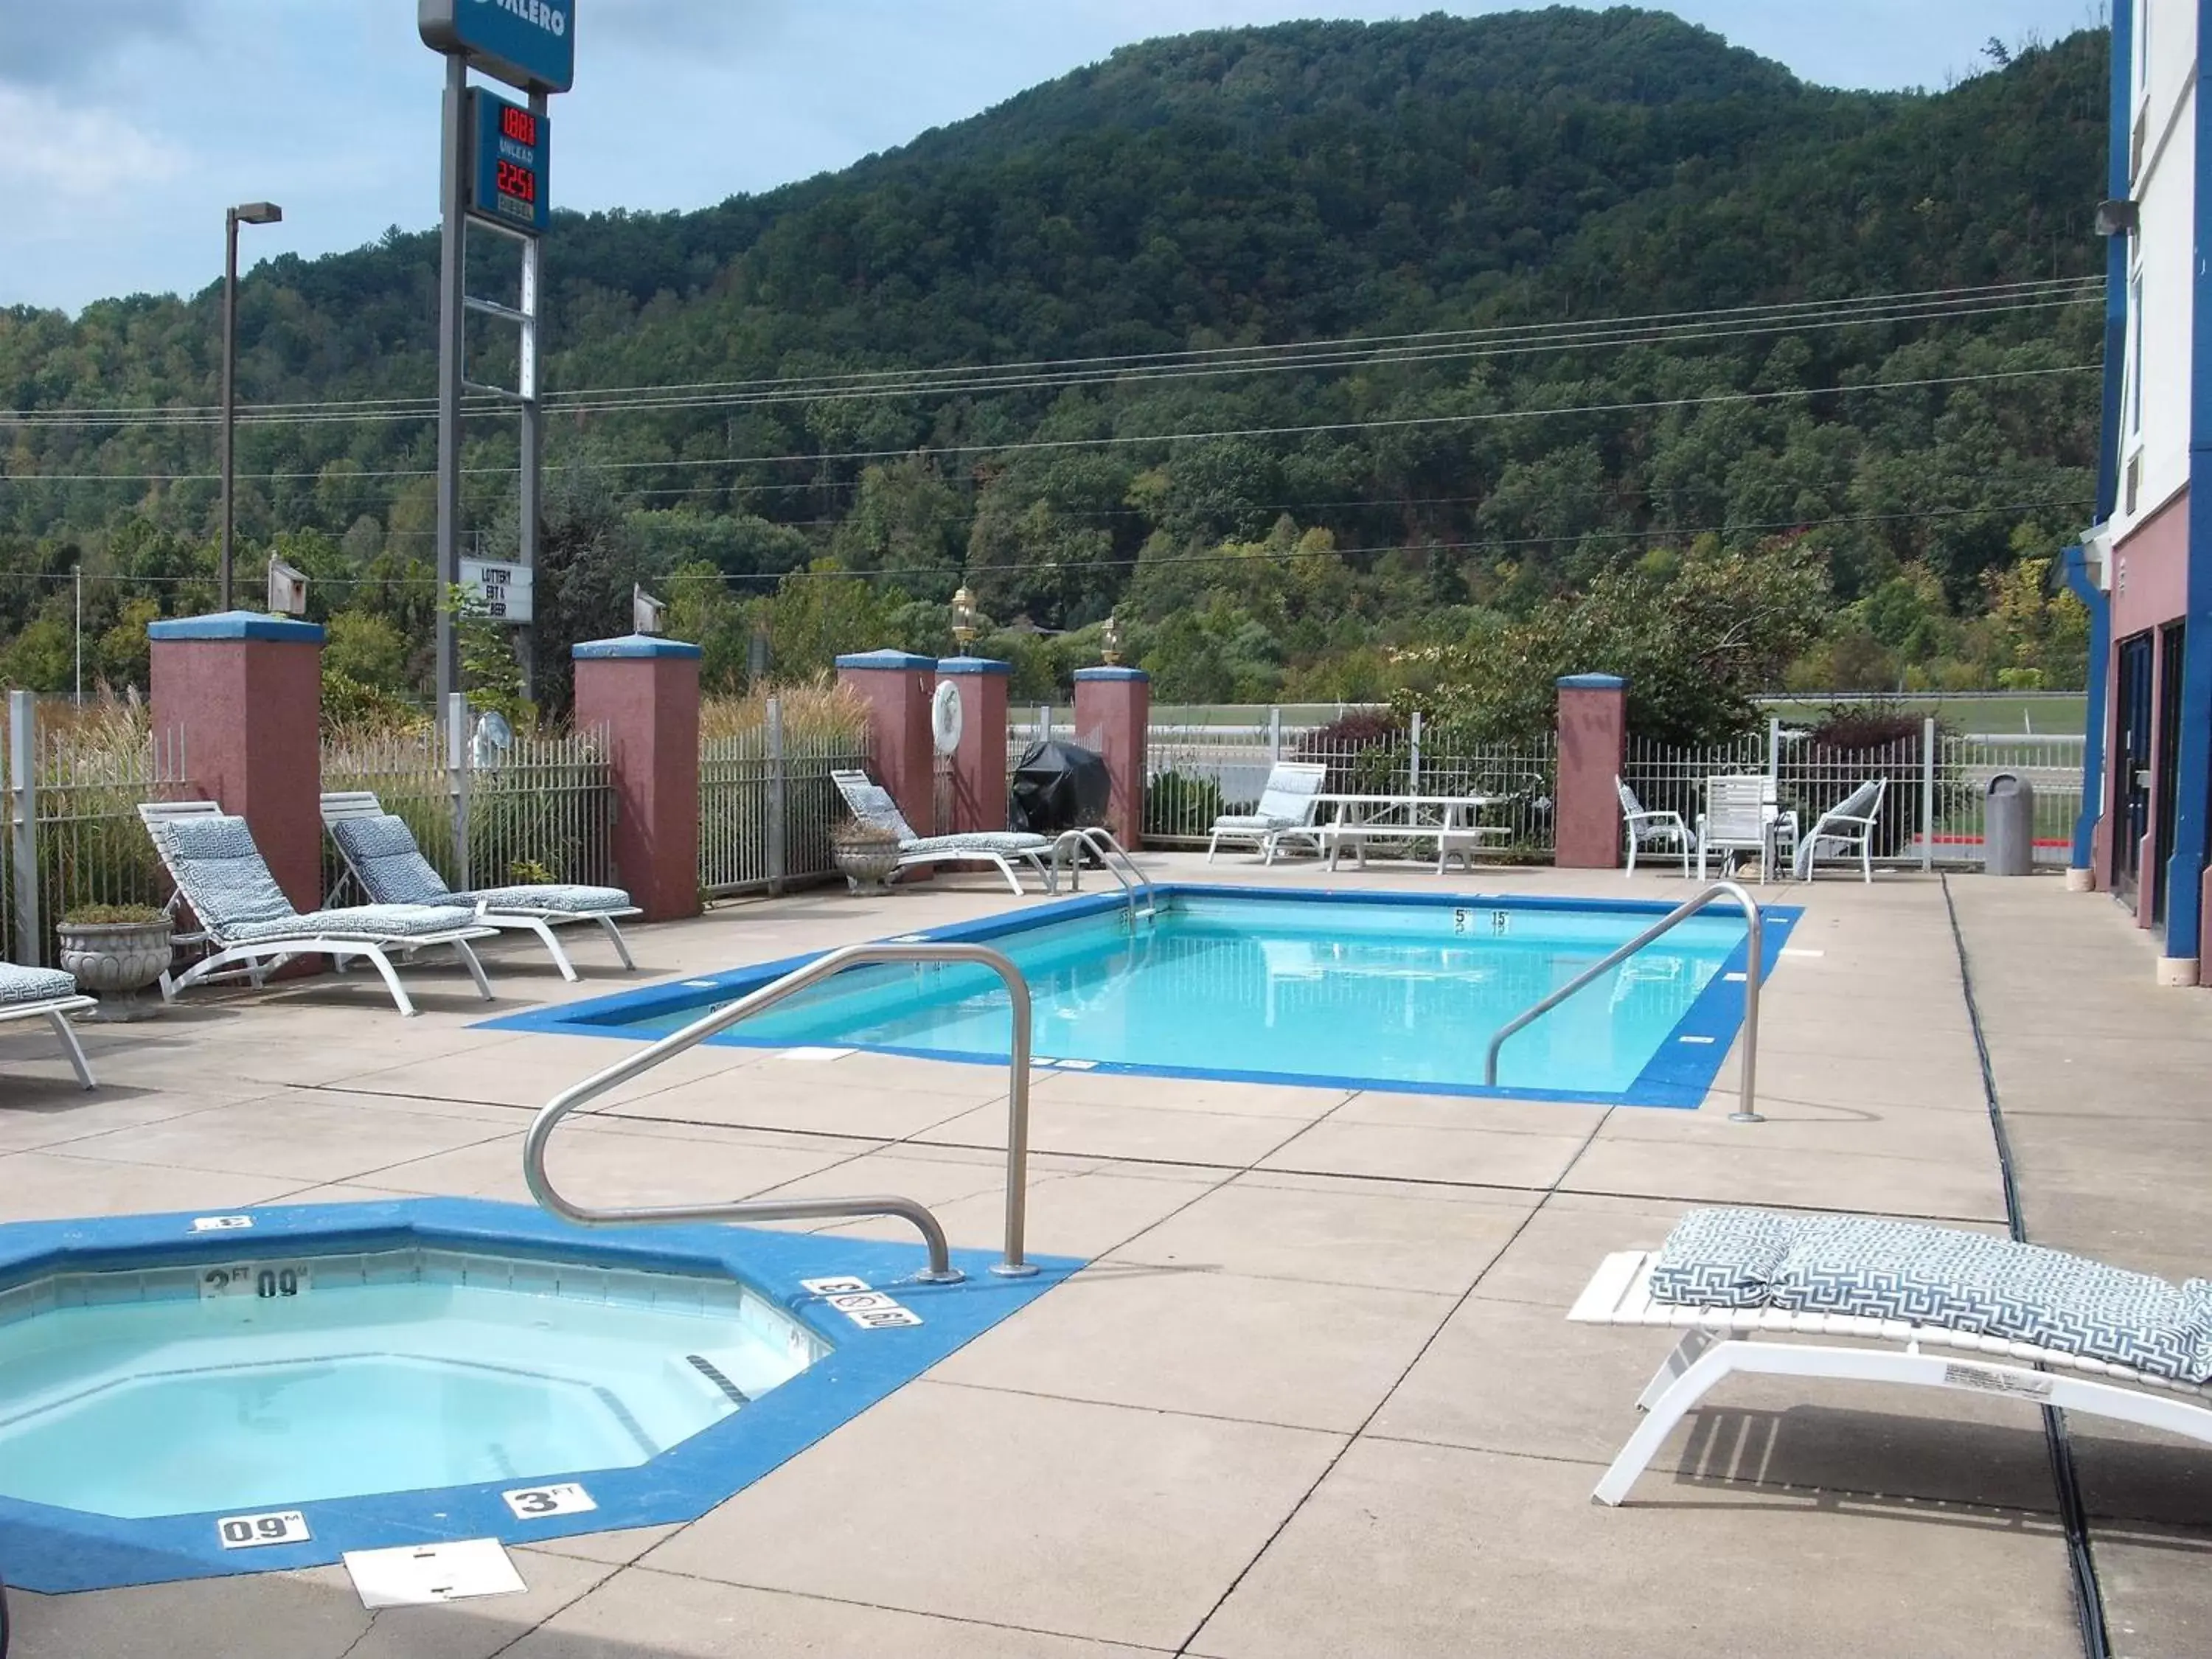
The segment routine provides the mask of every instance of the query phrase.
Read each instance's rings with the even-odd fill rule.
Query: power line
[[[1801,388],[1706,394],[1668,398],[1430,416],[1368,418],[1353,421],[1049,440],[1033,440],[793,454],[577,462],[549,466],[547,471],[618,471],[896,459],[917,455],[991,454],[1216,441],[1234,438],[1303,436],[1326,433],[1480,424],[1566,416],[1625,413],[2027,380],[2101,371],[2101,363],[2087,363]],[[216,481],[215,473],[0,474],[0,483],[174,483]],[[431,469],[364,469],[343,475],[345,479],[430,477]],[[325,475],[320,471],[235,474],[239,478],[259,482],[316,482]],[[463,467],[471,476],[515,476],[518,466]]]

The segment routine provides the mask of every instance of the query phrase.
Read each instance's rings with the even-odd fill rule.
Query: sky
[[[281,252],[323,254],[435,222],[441,62],[418,40],[406,0],[0,0],[0,302],[76,309],[96,298],[134,292],[197,291],[221,276],[224,206],[263,198],[282,205],[283,223],[242,230],[245,264]],[[985,109],[1033,85],[1156,35],[1319,15],[1378,20],[1440,10],[1468,15],[1510,8],[1505,0],[578,0],[576,88],[553,101],[552,200],[568,208],[691,209],[834,169]],[[1983,67],[1982,43],[2054,38],[2102,20],[2100,0],[1681,0],[1669,9],[1823,84],[1867,88],[1938,87]]]

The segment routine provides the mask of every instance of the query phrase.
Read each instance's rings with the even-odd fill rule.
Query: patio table
[[[1432,839],[1437,844],[1437,871],[1443,874],[1451,856],[1459,855],[1465,862],[1486,838],[1510,836],[1509,826],[1480,823],[1480,813],[1507,799],[1491,795],[1423,795],[1413,793],[1323,793],[1316,796],[1316,809],[1334,808],[1334,817],[1316,823],[1312,832],[1321,849],[1328,854],[1330,870],[1338,869],[1343,848],[1352,846],[1361,868],[1366,866],[1369,842],[1409,842]]]

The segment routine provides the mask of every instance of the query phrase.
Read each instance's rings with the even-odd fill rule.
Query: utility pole
[[[234,518],[234,472],[235,376],[238,230],[241,222],[257,225],[280,222],[283,210],[273,203],[253,202],[226,209],[226,250],[223,309],[221,446],[221,535],[218,575],[218,610],[227,611],[233,608],[233,555]]]

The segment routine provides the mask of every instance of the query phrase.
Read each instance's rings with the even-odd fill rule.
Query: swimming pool
[[[489,1536],[509,1543],[695,1519],[1057,1283],[1079,1263],[1047,1258],[1034,1279],[999,1278],[986,1251],[954,1251],[968,1278],[957,1284],[915,1283],[926,1254],[913,1243],[696,1224],[586,1231],[525,1206],[460,1200],[264,1208],[227,1216],[151,1215],[0,1226],[0,1559],[10,1584],[53,1593],[335,1563],[345,1552]]]
[[[1030,983],[1038,1063],[1083,1070],[1676,1106],[1699,1104],[1741,1018],[1746,927],[1740,915],[1717,910],[1692,919],[1506,1042],[1495,1091],[1482,1085],[1488,1040],[1508,1021],[1664,914],[1663,905],[1174,886],[1159,890],[1155,919],[1133,918],[1118,895],[1099,895],[903,938],[986,939],[1011,957]],[[988,971],[963,964],[896,964],[856,969],[712,1040],[745,1046],[855,1048],[943,1059],[1005,1064],[1012,1023],[1002,988]],[[668,1033],[798,964],[791,961],[493,1022],[499,1026],[648,1038]],[[1765,910],[1768,972],[1797,912]]]

